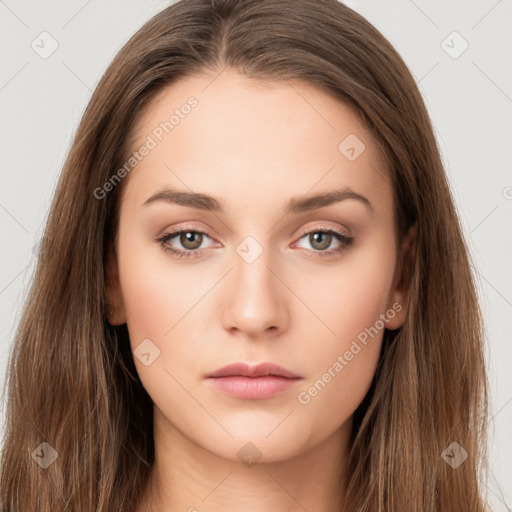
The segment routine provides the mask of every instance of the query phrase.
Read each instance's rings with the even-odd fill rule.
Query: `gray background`
[[[365,16],[395,45],[416,77],[430,112],[474,261],[487,328],[491,403],[491,428],[490,449],[492,477],[488,485],[490,498],[496,512],[512,510],[512,440],[510,436],[512,421],[511,333],[512,327],[512,228],[512,174],[510,165],[512,158],[511,128],[512,122],[512,0],[447,1],[443,0],[351,0],[346,3]],[[2,244],[0,271],[0,384],[3,384],[8,352],[34,267],[36,249],[59,173],[81,114],[99,78],[116,52],[143,23],[169,3],[155,0],[107,0],[30,1],[0,0],[0,141],[1,157],[0,220]],[[53,54],[44,60],[30,45],[43,46],[48,51],[53,38],[59,46]],[[45,30],[51,36],[39,36]]]

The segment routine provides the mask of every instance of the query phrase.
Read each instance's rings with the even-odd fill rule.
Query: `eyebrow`
[[[372,213],[374,210],[372,203],[364,196],[355,192],[349,188],[343,188],[322,193],[307,197],[296,198],[292,198],[288,203],[284,210],[285,214],[301,213],[317,209],[349,199],[357,200],[364,204]],[[163,190],[151,196],[143,203],[143,207],[147,206],[158,201],[164,201],[169,203],[213,212],[224,213],[225,209],[224,202],[220,199],[206,194],[190,192],[171,188]]]

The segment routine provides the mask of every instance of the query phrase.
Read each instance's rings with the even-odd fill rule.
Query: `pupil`
[[[315,244],[320,244],[316,246],[319,249],[325,249],[330,246],[331,237],[332,235],[328,233],[322,233],[318,232],[311,235],[313,239],[311,243],[314,248]],[[325,239],[322,243],[322,240],[325,236]]]
[[[181,240],[180,240],[182,244],[186,249],[191,250],[198,248],[201,244],[202,239],[202,235],[201,233],[193,232],[186,232],[181,235]],[[196,239],[195,243],[193,240],[196,235],[198,236],[198,242]]]

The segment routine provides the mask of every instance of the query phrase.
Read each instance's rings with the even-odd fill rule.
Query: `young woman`
[[[480,475],[485,466],[487,397],[481,319],[466,248],[430,121],[414,79],[391,44],[362,17],[335,0],[181,0],[160,12],[140,29],[117,55],[94,92],[79,127],[56,190],[32,288],[15,338],[8,375],[7,418],[0,479],[1,506],[3,511],[199,511],[438,512],[487,510]]]

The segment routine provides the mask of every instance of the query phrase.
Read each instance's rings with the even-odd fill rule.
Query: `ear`
[[[388,302],[388,310],[395,311],[396,314],[385,321],[385,325],[387,329],[392,330],[397,329],[402,326],[405,321],[408,308],[408,302],[412,271],[416,255],[417,235],[417,223],[414,223],[409,229],[402,241],[393,283]]]
[[[109,244],[105,273],[105,284],[107,299],[107,310],[106,314],[108,320],[111,325],[120,325],[126,322],[126,318],[125,307],[120,284],[117,259],[117,255],[113,244]]]

